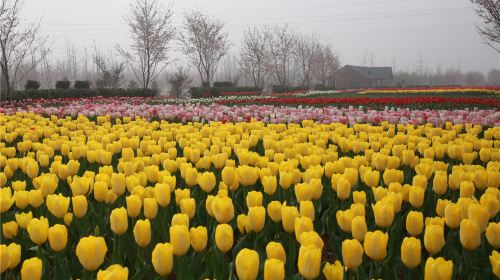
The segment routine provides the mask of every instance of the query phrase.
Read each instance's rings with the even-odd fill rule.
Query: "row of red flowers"
[[[345,98],[327,97],[301,98],[288,97],[286,98],[257,98],[233,100],[220,100],[216,103],[223,104],[277,104],[300,105],[317,105],[340,104],[358,105],[381,104],[395,105],[430,104],[444,104],[442,103],[451,104],[482,105],[496,106],[495,107],[500,106],[500,99],[496,98],[470,98],[466,97],[462,98],[432,97],[410,97],[406,98],[396,97],[372,98],[360,97],[349,97]]]

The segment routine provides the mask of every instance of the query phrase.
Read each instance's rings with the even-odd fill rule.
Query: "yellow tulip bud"
[[[445,209],[447,205],[451,203],[449,200],[445,199],[438,199],[436,206],[436,212],[439,217],[444,217],[445,215]]]
[[[190,190],[188,189],[175,189],[175,196],[176,204],[179,205],[180,205],[180,203],[183,199],[191,197],[190,196]]]
[[[452,260],[448,261],[441,257],[435,259],[431,257],[429,257],[426,262],[424,272],[424,280],[451,280],[453,271],[453,264]]]
[[[246,202],[249,209],[251,207],[262,206],[263,196],[262,192],[252,191],[248,193],[246,197]]]
[[[339,226],[343,231],[347,232],[351,232],[352,230],[351,225],[352,227],[352,220],[354,216],[353,213],[353,211],[349,209],[345,210],[347,211],[338,210],[336,213],[336,216],[337,222]]]
[[[308,217],[312,220],[314,220],[315,216],[315,210],[314,205],[312,201],[301,201],[300,204],[300,216],[305,217],[303,216]]]
[[[189,217],[187,214],[177,213],[178,214],[174,214],[174,215],[172,218],[171,225],[183,225],[187,228],[189,228]]]
[[[448,180],[446,172],[436,172],[436,173],[433,180],[433,191],[438,195],[442,195],[445,193],[446,193],[448,185]]]
[[[97,274],[97,280],[105,280],[110,279],[123,280],[127,280],[129,272],[127,267],[122,267],[122,266],[118,264],[114,264],[109,266],[106,270],[99,270]]]
[[[82,218],[86,215],[88,207],[88,203],[86,197],[87,196],[80,195],[72,197],[72,203],[73,211],[74,215],[78,218]]]
[[[18,229],[18,223],[14,221],[9,221],[11,222],[6,222],[2,224],[2,230],[3,236],[7,239],[13,239],[16,235],[17,237]]]
[[[409,234],[413,236],[417,236],[421,234],[423,229],[424,223],[423,215],[422,212],[413,211],[409,211],[407,215],[406,220],[406,229]]]
[[[170,192],[170,188],[168,184],[165,184],[157,183],[154,188],[154,190],[155,198],[157,202],[161,207],[165,207],[169,205],[170,203],[171,197]]]
[[[364,249],[367,256],[374,260],[379,260],[377,261],[383,260],[386,256],[387,252],[388,234],[378,230],[374,232],[367,232],[365,236],[364,245]]]
[[[144,201],[144,215],[147,219],[152,220],[156,217],[158,210],[158,205],[156,199],[152,198],[145,198]]]
[[[104,261],[107,250],[107,246],[103,237],[88,236],[80,239],[76,247],[76,254],[79,261],[86,270],[90,271],[94,271],[102,265]]]
[[[14,194],[15,203],[17,208],[22,209],[26,208],[29,204],[29,192],[27,191],[15,191]]]
[[[314,230],[313,225],[313,223],[311,219],[307,217],[296,217],[294,221],[294,228],[296,239],[298,242],[300,239],[300,235],[304,232],[308,232]]]
[[[66,246],[68,237],[68,232],[66,226],[59,224],[57,224],[49,228],[48,233],[48,238],[50,246],[54,251],[59,251],[63,250]]]
[[[190,219],[193,218],[196,212],[196,202],[194,198],[185,198],[187,199],[183,199],[180,204],[181,212],[188,215]]]
[[[372,187],[374,187],[378,186],[380,179],[380,173],[378,170],[374,170],[374,171],[367,170],[364,174],[363,176],[363,180],[367,186]]]
[[[354,191],[353,194],[353,202],[356,203],[360,203],[364,205],[366,205],[366,193],[363,191]]]
[[[202,190],[208,193],[212,192],[216,184],[216,180],[215,176],[213,172],[208,172],[208,171],[201,174],[198,179],[198,183]]]
[[[60,219],[62,219],[67,212],[69,207],[70,202],[70,198],[69,197],[65,197],[61,194],[57,194],[59,195],[48,195],[46,201],[46,205],[49,211],[55,216]]]
[[[282,224],[285,231],[289,233],[294,232],[295,226],[294,228],[294,223],[296,218],[299,217],[299,212],[297,208],[293,206],[282,206],[281,211]]]
[[[215,240],[216,246],[222,253],[225,253],[231,249],[233,245],[234,240],[233,239],[233,230],[231,226],[227,224],[219,224],[216,228],[215,236]]]
[[[239,279],[244,280],[252,280],[256,279],[259,271],[259,256],[256,251],[245,248],[240,250],[237,255],[235,261],[236,271]]]
[[[213,201],[211,208],[212,212],[216,219],[219,223],[227,223],[231,221],[234,217],[234,207],[231,198],[227,197],[221,197],[223,198],[216,196]]]
[[[47,239],[48,234],[49,224],[47,219],[43,217],[40,217],[40,219],[34,218],[29,221],[27,228],[28,233],[30,238],[35,244],[40,245],[44,243]]]
[[[118,235],[122,235],[123,234],[127,231],[128,227],[128,223],[127,210],[123,207],[119,208],[116,208],[111,211],[110,218],[110,225],[113,232]]]
[[[198,227],[190,229],[190,235],[191,245],[196,252],[200,252],[204,250],[206,248],[208,239],[207,228],[202,226],[198,226]]]
[[[135,240],[139,247],[145,248],[150,242],[151,240],[151,225],[149,219],[144,219],[146,220],[137,220],[133,231]]]
[[[320,272],[321,260],[321,249],[311,245],[312,246],[301,246],[299,250],[298,263],[298,268],[299,272],[304,278],[309,279],[313,279],[319,276]]]
[[[66,226],[70,226],[71,223],[73,218],[73,214],[71,213],[67,213],[65,214],[63,219]]]
[[[127,211],[128,215],[132,218],[136,218],[140,213],[142,206],[142,202],[139,196],[132,194],[134,195],[127,196],[126,199]]]
[[[171,244],[167,243],[157,243],[152,253],[152,263],[155,270],[159,275],[163,276],[167,276],[172,271],[173,263],[173,248]]]
[[[348,269],[355,270],[362,262],[364,250],[360,242],[356,239],[347,239],[342,242],[342,256],[344,264]]]
[[[494,248],[496,249],[500,248],[500,222],[496,223],[492,222],[487,226],[485,235],[487,239],[489,244]]]
[[[493,250],[491,256],[490,254],[489,258],[492,268],[492,270],[496,277],[500,278],[500,253],[494,250]]]
[[[267,259],[277,259],[284,263],[286,263],[286,254],[284,249],[281,243],[275,242],[269,242],[266,246],[266,251]]]
[[[261,206],[256,206],[258,207],[250,207],[248,213],[247,221],[249,230],[255,232],[260,232],[263,228],[265,224],[265,220],[266,212],[265,208]]]
[[[401,259],[405,266],[411,269],[417,267],[421,262],[421,244],[420,240],[413,237],[405,237],[403,240],[401,247]]]
[[[33,218],[31,210],[30,212],[22,213],[16,213],[15,216],[16,221],[19,226],[23,229],[27,229],[27,227],[32,218]]]
[[[338,259],[334,264],[330,264],[329,262],[326,263],[323,269],[323,274],[327,280],[343,280],[344,268]]]
[[[16,191],[21,191],[26,189],[26,181],[13,181],[11,184],[13,190]]]
[[[372,205],[373,212],[375,217],[375,222],[378,226],[383,227],[388,227],[392,224],[394,217],[395,214],[394,207],[391,203],[388,203],[383,201],[379,201],[374,205]]]
[[[462,210],[460,205],[449,203],[445,208],[445,222],[447,226],[453,229],[458,228],[460,224],[462,217]]]
[[[414,207],[417,208],[418,208],[422,207],[424,200],[425,193],[425,189],[421,187],[414,186],[410,188],[409,199],[410,204]]]
[[[44,202],[44,200],[43,193],[41,189],[37,189],[39,190],[30,190],[29,193],[29,203],[33,208],[37,208],[41,206]]]
[[[439,225],[431,224],[426,226],[424,237],[424,244],[427,251],[432,255],[436,254],[441,251],[445,244],[444,234],[444,230],[443,226]]]
[[[99,202],[103,202],[105,200],[108,190],[108,186],[106,182],[95,182],[93,191],[95,200]]]
[[[14,269],[17,267],[21,260],[21,245],[15,243],[11,243],[7,246],[8,256],[9,254],[8,261],[8,268],[10,269]],[[2,257],[2,264],[4,259]]]
[[[324,243],[322,239],[319,235],[319,234],[314,231],[307,231],[309,232],[305,232],[301,233],[298,241],[302,246],[306,246],[313,245],[320,249],[323,249],[324,245]]]
[[[39,167],[38,162],[37,162],[34,160],[29,160],[26,166],[26,172],[28,176],[28,177],[32,179],[38,176],[39,171]]]
[[[268,259],[265,261],[264,268],[264,280],[281,280],[285,279],[285,272],[284,263],[278,259],[272,258],[273,259]]]
[[[283,189],[287,190],[292,184],[293,174],[290,172],[280,171],[279,174],[279,184]]]
[[[42,260],[36,257],[32,257],[34,258],[27,259],[23,262],[21,270],[21,279],[41,279],[42,277],[42,267],[43,265]]]
[[[476,249],[481,243],[481,233],[479,225],[474,221],[469,219],[463,219],[460,223],[460,239],[461,243],[464,248],[464,249],[471,250]]]
[[[468,211],[468,218],[471,220],[475,221],[479,226],[481,230],[481,233],[485,231],[488,224],[488,222],[490,218],[489,213],[487,208],[479,204],[473,204],[469,206]]]
[[[267,212],[269,216],[273,222],[280,222],[282,217],[281,218],[282,210],[281,212],[282,204],[278,201],[272,201],[268,204],[267,208]]]
[[[180,225],[172,225],[169,230],[170,234],[170,243],[172,246],[174,255],[179,256],[185,255],[188,250],[189,250],[190,244],[190,234],[188,228],[184,226]]]
[[[350,181],[342,176],[337,182],[337,187],[336,189],[337,193],[337,197],[341,200],[345,200],[349,198],[350,196],[351,188],[352,186]]]
[[[352,219],[351,226],[351,230],[353,238],[357,239],[359,241],[363,241],[365,236],[367,232],[367,227],[366,223],[365,218],[364,216],[357,216]]]
[[[262,183],[264,192],[269,195],[271,195],[275,193],[277,188],[277,180],[276,176],[264,176],[262,179]]]
[[[125,174],[121,173],[113,173],[111,176],[111,188],[114,193],[118,196],[122,195],[124,193],[126,189],[126,185]]]
[[[469,181],[462,181],[460,184],[460,197],[470,197],[474,196],[475,188],[473,183]]]

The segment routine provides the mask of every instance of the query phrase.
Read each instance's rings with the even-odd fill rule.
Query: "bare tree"
[[[213,18],[198,11],[189,11],[184,16],[183,32],[181,32],[179,38],[181,45],[181,50],[189,59],[199,74],[203,84],[211,84],[221,59],[229,50],[230,44],[227,38],[229,34],[223,31],[224,25],[222,21]]]
[[[17,84],[25,78],[48,54],[48,49],[44,48],[46,38],[39,36],[40,26],[40,22],[32,24],[28,27],[23,29],[20,24],[20,14],[23,2],[19,0],[2,0],[0,6],[0,47],[1,57],[0,61],[1,79],[1,90],[3,94],[11,94],[15,89]],[[29,56],[33,54],[37,54],[35,58]],[[27,59],[31,59],[30,63],[26,64]]]
[[[270,70],[270,56],[268,48],[269,32],[263,32],[256,28],[251,29],[249,28],[244,32],[240,52],[240,59],[241,69],[245,75],[249,77],[253,83],[254,87],[259,88],[263,88],[266,76]]]
[[[466,85],[481,85],[484,83],[485,79],[484,75],[480,72],[475,71],[471,71],[464,74],[464,81]]]
[[[115,89],[120,87],[121,82],[123,78],[123,74],[125,67],[125,62],[118,62],[110,58],[105,58],[95,47],[95,53],[93,59],[95,65],[97,69],[98,77],[96,81],[96,86],[99,88],[108,88]]]
[[[289,82],[289,75],[291,64],[291,59],[293,47],[295,43],[295,36],[294,31],[290,29],[286,24],[285,26],[281,27],[276,26],[267,30],[269,38],[269,50],[273,76],[278,84],[283,87],[288,86]]]
[[[170,94],[175,97],[177,98],[181,98],[183,94],[189,87],[192,82],[192,80],[190,77],[189,71],[188,71],[182,67],[179,67],[175,72],[171,74],[167,74],[166,82],[170,85]]]
[[[148,88],[151,82],[158,77],[168,64],[168,58],[167,53],[169,50],[169,44],[174,37],[175,31],[171,19],[173,13],[170,6],[166,7],[162,6],[158,0],[136,0],[135,5],[131,6],[131,14],[125,18],[130,28],[132,43],[130,47],[130,52],[125,50],[118,46],[117,49],[122,56],[126,59],[135,77],[143,88]]]
[[[487,77],[487,83],[490,85],[500,85],[500,70],[496,69],[492,69],[488,72]]]
[[[319,44],[315,38],[310,36],[299,35],[301,36],[297,36],[293,51],[295,62],[298,68],[299,72],[299,76],[301,81],[301,85],[307,88],[311,88],[312,84],[313,77],[313,73],[315,66],[316,59],[318,55],[319,48]]]
[[[334,86],[334,80],[336,71],[340,68],[340,61],[338,56],[333,50],[331,46],[327,44],[319,44],[318,49],[316,53],[314,64],[314,74],[318,82],[323,85],[330,86]]]
[[[472,3],[476,5],[475,11],[484,23],[482,27],[478,27],[478,31],[488,45],[500,53],[500,0],[471,0]]]

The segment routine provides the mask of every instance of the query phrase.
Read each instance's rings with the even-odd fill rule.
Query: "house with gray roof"
[[[335,74],[335,87],[339,89],[371,88],[384,87],[390,87],[392,84],[393,76],[392,67],[366,67],[360,66],[346,65],[339,69]]]

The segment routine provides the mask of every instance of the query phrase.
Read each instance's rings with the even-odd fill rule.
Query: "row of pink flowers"
[[[333,106],[320,107],[306,106],[293,107],[270,105],[250,105],[228,106],[213,103],[206,105],[189,103],[185,104],[150,104],[133,99],[129,100],[134,102],[115,101],[108,99],[91,102],[74,99],[72,100],[65,100],[56,105],[52,105],[45,101],[29,103],[4,105],[0,109],[0,114],[12,115],[18,112],[32,112],[47,116],[54,115],[75,117],[80,114],[90,117],[108,115],[112,117],[137,116],[148,119],[159,119],[171,121],[180,121],[184,122],[191,121],[204,122],[211,121],[234,122],[247,122],[253,119],[267,123],[299,123],[303,120],[313,120],[319,123],[332,123],[337,122],[350,124],[359,123],[365,123],[378,124],[384,121],[391,123],[414,124],[431,123],[436,126],[443,126],[445,122],[478,124],[488,126],[500,126],[500,112],[496,109],[485,110],[481,109],[447,110],[415,110],[399,108],[391,108],[387,107],[383,110],[367,110],[361,106],[355,107],[340,108]]]

